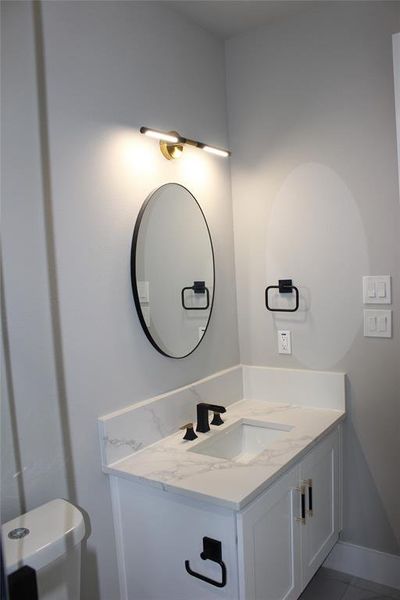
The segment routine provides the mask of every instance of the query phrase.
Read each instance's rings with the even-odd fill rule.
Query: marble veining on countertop
[[[317,408],[255,400],[241,400],[227,407],[227,411],[223,416],[224,424],[219,427],[211,427],[211,431],[204,434],[200,433],[195,441],[182,440],[183,432],[179,431],[116,462],[103,466],[104,472],[162,489],[167,492],[172,492],[212,502],[217,505],[236,510],[240,510],[273,482],[278,476],[303,455],[322,437],[335,427],[345,416],[344,410]],[[262,452],[245,465],[229,459],[213,457],[191,451],[197,444],[222,432],[236,422],[247,418],[253,421],[275,423],[291,427],[291,431],[285,431]]]

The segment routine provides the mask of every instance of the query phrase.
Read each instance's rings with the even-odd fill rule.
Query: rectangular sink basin
[[[293,428],[292,426],[276,423],[263,423],[246,419],[243,419],[210,438],[199,443],[189,451],[215,457],[229,459],[239,463],[247,463],[269,447],[271,443],[283,436]]]

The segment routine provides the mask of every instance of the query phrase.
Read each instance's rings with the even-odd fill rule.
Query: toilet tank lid
[[[82,512],[70,503],[62,499],[55,499],[6,523],[2,527],[2,538],[7,574],[12,572],[24,565],[28,565],[38,570],[60,557],[82,541],[85,533],[85,527]],[[29,534],[17,539],[10,539],[9,532],[19,528],[25,528],[29,530]]]

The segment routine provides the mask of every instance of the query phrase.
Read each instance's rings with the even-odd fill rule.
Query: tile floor
[[[349,575],[322,567],[316,574],[298,600],[400,600],[400,591]]]

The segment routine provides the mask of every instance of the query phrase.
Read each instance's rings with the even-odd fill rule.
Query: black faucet
[[[218,413],[226,413],[226,408],[222,406],[204,403],[198,403],[197,406],[197,426],[196,431],[203,433],[207,432],[210,430],[208,418],[208,411],[212,410],[215,414],[213,419],[212,424],[217,425],[221,425],[223,422]]]

